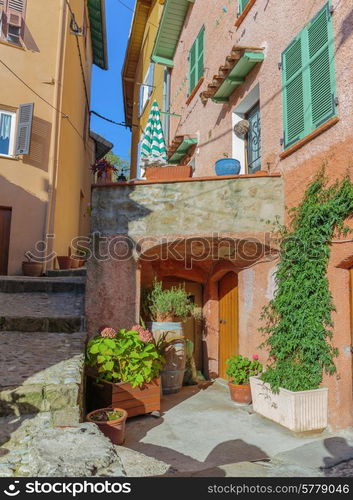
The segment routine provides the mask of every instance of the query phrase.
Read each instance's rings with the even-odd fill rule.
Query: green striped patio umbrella
[[[155,100],[152,105],[147,125],[144,131],[144,135],[141,146],[141,162],[143,167],[155,165],[161,166],[167,164],[167,151],[163,133],[158,104]]]

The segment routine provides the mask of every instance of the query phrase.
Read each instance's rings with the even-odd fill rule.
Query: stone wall
[[[187,235],[217,232],[228,233],[255,233],[269,230],[268,220],[274,223],[276,216],[282,222],[284,209],[282,179],[277,176],[246,176],[234,178],[203,180],[193,179],[187,182],[159,183],[138,183],[130,185],[100,186],[93,189],[92,231],[107,234],[128,234],[132,236],[183,234]]]

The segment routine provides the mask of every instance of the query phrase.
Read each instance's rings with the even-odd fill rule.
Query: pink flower
[[[152,341],[153,337],[152,338],[152,333],[148,330],[139,325],[135,325],[130,329],[134,331],[135,331],[139,334],[139,338],[144,342],[147,343]]]
[[[110,338],[115,338],[117,334],[115,330],[113,328],[105,326],[100,329],[100,333],[101,337]]]
[[[259,358],[260,357],[256,354],[253,354],[252,357],[254,360],[258,360]]]

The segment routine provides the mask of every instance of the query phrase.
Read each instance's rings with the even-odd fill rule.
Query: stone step
[[[0,316],[0,331],[16,332],[25,332],[29,333],[34,332],[41,332],[73,333],[82,331],[84,328],[84,316],[58,316],[54,317],[36,316]]]
[[[60,293],[47,294],[47,293],[0,293],[0,317],[4,316],[43,317],[72,316],[80,316],[84,314],[84,294]]]
[[[46,272],[46,276],[49,277],[71,277],[86,276],[87,272],[86,268],[82,266],[82,268],[75,269],[61,270],[49,270]]]
[[[80,421],[82,417],[83,401],[82,388],[83,384],[84,353],[86,336],[86,332],[76,332],[69,336],[58,332],[49,332],[44,337],[42,332],[14,332],[0,331],[0,338],[1,349],[0,354],[0,416],[15,415],[30,415],[43,412],[48,413],[54,425],[71,425]]]
[[[85,292],[85,276],[45,277],[36,278],[20,276],[0,276],[0,292],[5,293],[74,293],[81,294]]]

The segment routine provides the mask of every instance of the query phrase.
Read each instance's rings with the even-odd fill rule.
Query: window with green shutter
[[[249,1],[250,0],[238,0],[238,7],[239,15],[243,12],[245,8]]]
[[[205,29],[206,28],[202,27],[189,53],[189,94],[190,94],[204,73],[204,37]]]
[[[332,18],[330,11],[330,2],[328,2],[292,42],[282,54],[283,90],[284,148],[288,148],[309,134],[336,114],[335,97],[334,41],[333,33]]]

